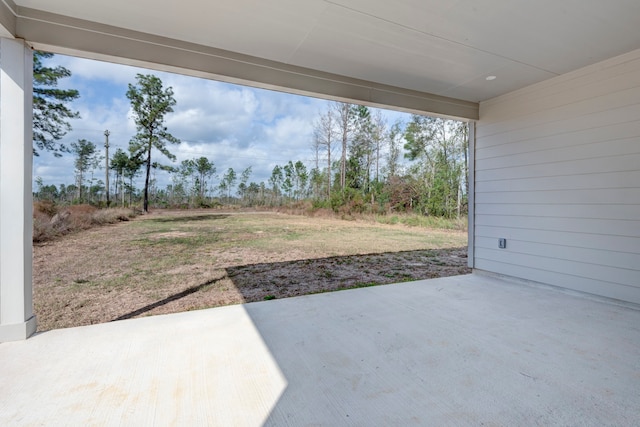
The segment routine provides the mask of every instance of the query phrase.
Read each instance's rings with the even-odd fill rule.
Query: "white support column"
[[[23,40],[0,38],[0,342],[26,339],[36,331],[36,320],[33,312],[32,289],[32,93],[32,51]]]
[[[468,266],[471,268],[475,268],[475,189],[475,145],[476,123],[475,121],[470,121],[469,126],[468,171],[468,214]]]

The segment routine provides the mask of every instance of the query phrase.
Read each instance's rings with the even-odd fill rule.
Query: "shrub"
[[[402,214],[398,215],[387,215],[375,216],[375,221],[386,224],[396,224],[400,223],[408,226],[417,227],[443,229],[466,231],[467,229],[467,217],[465,216],[458,218],[448,218],[433,216],[428,216],[416,214]]]
[[[58,212],[58,208],[56,204],[52,201],[48,200],[38,201],[34,202],[33,207],[34,215],[37,213],[46,215],[50,218],[54,216]]]
[[[41,211],[34,209],[33,224],[33,242],[40,242],[49,240],[55,236],[51,222],[51,218],[46,214]]]
[[[76,231],[88,229],[92,227],[97,226],[116,223],[120,221],[126,221],[140,214],[134,210],[123,208],[101,209],[88,205],[77,205],[65,207],[58,207],[53,204],[39,202],[34,203],[33,218],[33,242],[43,242]]]
[[[317,209],[315,210],[324,209],[329,209],[331,208],[331,204],[329,200],[314,199],[312,202],[312,209]]]
[[[91,215],[91,221],[93,225],[98,225],[111,224],[116,223],[122,221],[127,221],[135,216],[135,212],[130,209],[122,208],[115,208],[113,209],[104,209],[98,210]]]
[[[331,207],[335,213],[348,217],[354,214],[359,214],[363,213],[367,210],[367,206],[360,191],[352,188],[346,188],[342,191],[337,191],[331,194],[330,201]]]

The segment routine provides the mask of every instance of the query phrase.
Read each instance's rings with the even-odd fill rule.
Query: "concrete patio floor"
[[[366,288],[51,331],[39,334],[26,341],[0,344],[0,425],[77,425],[276,426],[541,425],[640,425],[640,307],[476,274],[464,276]]]

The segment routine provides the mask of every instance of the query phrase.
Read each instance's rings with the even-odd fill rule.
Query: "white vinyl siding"
[[[543,82],[480,104],[480,119],[476,125],[475,156],[475,180],[474,267],[479,269],[632,302],[640,304],[640,50],[638,50]],[[507,249],[498,249],[498,238],[507,238]]]

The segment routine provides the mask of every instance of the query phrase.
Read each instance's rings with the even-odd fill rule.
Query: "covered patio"
[[[51,331],[38,334],[28,340],[0,345],[0,425],[218,425],[222,426],[381,425],[638,425],[640,408],[640,311],[633,305],[494,276],[476,274],[366,288]]]
[[[640,37],[640,6],[635,1],[619,0],[576,5],[568,1],[437,0],[432,2],[339,0],[208,1],[149,1],[0,0],[0,342],[26,339],[38,329],[32,301],[32,49],[132,65],[340,101],[459,119],[469,122],[468,216],[469,220],[468,262],[470,268],[633,303],[640,304]]]
[[[637,425],[640,418],[640,32],[640,6],[636,0],[603,2],[463,0],[414,1],[308,0],[186,2],[152,1],[0,0],[0,425]],[[38,333],[32,301],[32,48],[347,102],[469,121],[469,263],[474,275],[368,288]]]

